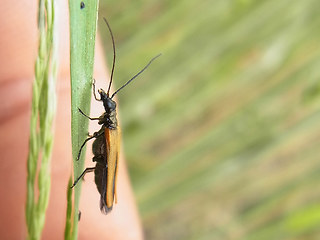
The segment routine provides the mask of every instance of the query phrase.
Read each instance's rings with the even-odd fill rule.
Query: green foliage
[[[314,226],[319,217],[320,192],[318,188],[320,166],[319,159],[319,115],[320,39],[320,2],[316,0],[297,1],[283,0],[253,1],[249,0],[227,1],[223,0],[211,1],[184,0],[180,1],[121,1],[106,2],[101,8],[113,27],[117,48],[117,63],[114,82],[117,88],[133,75],[153,56],[160,52],[164,55],[131,85],[118,94],[120,115],[125,150],[146,233],[148,239],[318,239],[320,230]],[[112,51],[108,40],[107,53]]]
[[[45,215],[48,204],[50,188],[50,160],[53,143],[53,136],[52,125],[54,117],[56,100],[55,89],[55,85],[57,57],[56,45],[55,0],[39,0],[38,22],[39,30],[39,41],[38,56],[35,65],[35,78],[33,83],[32,102],[32,108],[30,126],[29,151],[27,166],[28,171],[27,182],[26,222],[28,231],[28,239],[40,239],[45,220]]]
[[[71,110],[72,148],[72,152],[74,167],[74,178],[78,177],[83,172],[84,164],[85,148],[82,152],[80,160],[78,162],[76,159],[81,145],[87,136],[88,130],[88,119],[79,114],[78,107],[86,113],[90,113],[91,92],[91,88],[93,77],[93,73],[94,55],[98,7],[99,1],[93,0],[86,0],[82,1],[78,0],[69,0],[70,24],[70,60],[71,82]],[[74,203],[72,204],[69,189],[68,192],[68,200],[67,219],[65,231],[65,239],[77,239],[78,225],[78,216],[81,185],[81,181],[74,187]],[[81,8],[81,2],[85,3]]]

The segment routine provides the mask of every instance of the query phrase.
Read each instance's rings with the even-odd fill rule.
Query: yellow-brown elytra
[[[73,188],[78,182],[87,173],[94,171],[95,175],[95,182],[100,195],[100,210],[106,214],[112,209],[114,202],[117,202],[116,189],[117,183],[116,185],[120,146],[120,128],[119,128],[116,116],[116,103],[112,99],[118,92],[126,86],[145,70],[160,54],[151,59],[147,65],[109,97],[110,88],[112,83],[116,57],[115,50],[115,44],[113,35],[110,27],[105,17],[104,20],[109,30],[111,36],[113,47],[113,61],[109,85],[106,93],[103,89],[99,89],[100,99],[97,98],[95,92],[95,83],[93,80],[93,95],[97,101],[102,101],[105,109],[105,111],[99,118],[92,118],[88,116],[79,109],[79,112],[90,120],[98,120],[98,124],[102,125],[100,130],[87,138],[81,146],[77,158],[78,161],[79,159],[83,148],[88,141],[92,139],[95,139],[92,146],[92,151],[94,155],[92,160],[96,163],[95,167],[86,168],[80,176],[76,179],[71,188]]]

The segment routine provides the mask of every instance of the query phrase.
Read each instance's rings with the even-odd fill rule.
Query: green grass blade
[[[99,2],[95,0],[89,0],[83,1],[77,0],[69,1],[70,23],[70,55],[71,77],[71,113],[72,118],[71,122],[72,136],[72,151],[74,167],[74,176],[75,178],[80,175],[84,168],[84,164],[85,148],[82,152],[80,160],[76,161],[77,154],[81,145],[87,136],[88,130],[88,119],[84,117],[79,113],[78,108],[89,114],[90,110],[91,93],[91,89],[93,74],[94,55],[98,6]],[[65,233],[66,239],[76,239],[78,230],[78,210],[81,188],[81,181],[74,187],[74,206],[69,201],[67,212],[69,212],[72,206],[72,227],[65,230],[70,229],[70,231]]]

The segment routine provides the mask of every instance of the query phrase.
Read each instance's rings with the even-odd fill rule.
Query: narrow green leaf
[[[88,119],[81,115],[78,110],[79,108],[86,113],[90,113],[91,90],[93,75],[94,54],[98,9],[99,2],[95,0],[74,0],[69,1],[70,23],[70,50],[71,84],[71,111],[72,147],[72,151],[74,167],[74,178],[77,178],[82,172],[84,168],[85,147],[83,150],[79,162],[76,159],[81,145],[87,136],[88,130]],[[73,218],[72,223],[71,232],[65,233],[66,239],[76,239],[78,230],[78,210],[81,188],[81,181],[74,187],[74,204],[72,208],[73,213],[69,216]],[[71,204],[68,202],[68,206],[67,212],[70,211]],[[72,199],[68,197],[69,202]]]

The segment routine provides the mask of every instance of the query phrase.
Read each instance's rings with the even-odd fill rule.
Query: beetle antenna
[[[151,59],[147,65],[134,76],[122,86],[116,91],[112,94],[111,99],[122,89],[126,86],[138,76],[147,69],[152,62],[157,58],[162,55],[161,53]]]
[[[113,78],[114,71],[115,65],[116,54],[115,50],[115,46],[114,37],[110,26],[107,20],[105,19],[107,18],[103,18],[105,22],[106,23],[110,33],[112,39],[113,53],[113,61],[111,73],[110,80],[107,92],[107,96],[109,97],[109,94]]]

